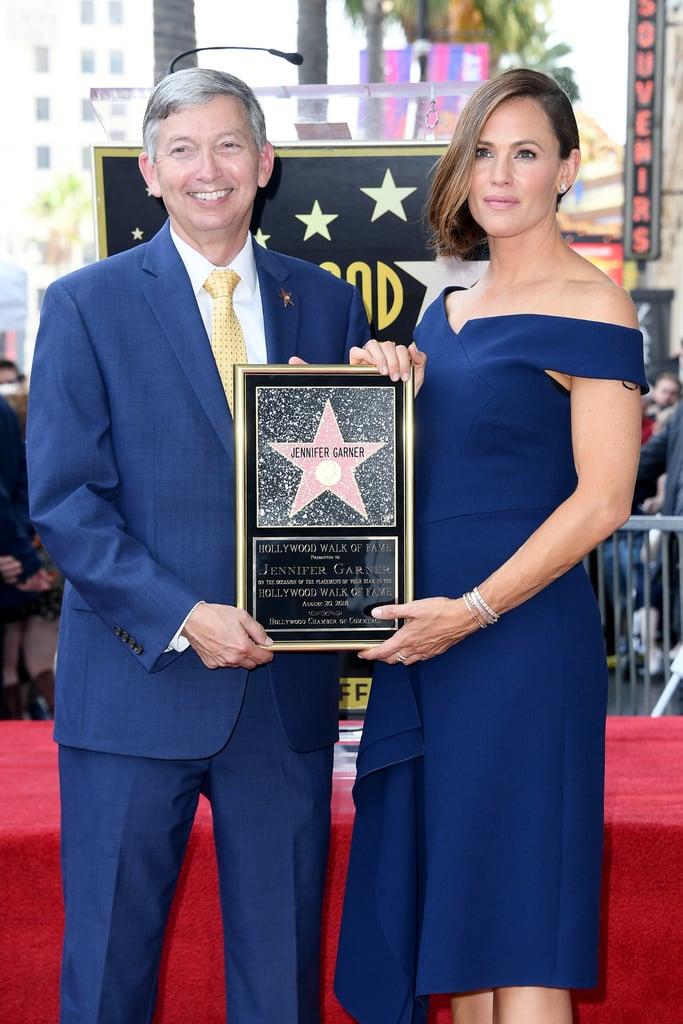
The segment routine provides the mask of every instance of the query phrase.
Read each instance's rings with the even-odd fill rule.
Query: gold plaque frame
[[[411,601],[413,593],[413,382],[394,382],[369,368],[331,365],[250,365],[235,367],[236,567],[236,603],[264,625],[277,650],[355,650],[381,643],[398,628],[398,620],[375,620],[370,613],[374,606]]]

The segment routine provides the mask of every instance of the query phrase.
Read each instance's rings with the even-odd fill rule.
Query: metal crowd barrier
[[[595,587],[603,622],[610,675],[609,712],[614,714],[659,716],[664,713],[681,713],[679,687],[683,673],[683,654],[675,660],[682,636],[683,612],[683,517],[635,515],[585,559],[585,564]]]

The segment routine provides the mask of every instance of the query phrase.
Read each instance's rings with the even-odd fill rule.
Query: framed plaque
[[[395,620],[375,620],[370,613],[376,605],[412,600],[413,587],[412,512],[413,485],[413,382],[394,382],[369,368],[331,365],[248,365],[235,367],[236,519],[236,603],[263,624],[277,650],[354,650],[384,641],[400,624]]]

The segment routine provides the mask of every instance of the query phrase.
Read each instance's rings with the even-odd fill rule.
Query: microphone
[[[280,57],[295,65],[300,65],[304,62],[304,58],[302,54],[298,52],[292,52],[286,53],[276,49],[268,49],[268,52],[273,55]]]
[[[303,54],[296,52],[287,53],[276,49],[262,47],[244,46],[209,46],[195,48],[184,51],[176,55],[170,63],[167,73],[169,75],[174,73],[176,63],[184,57],[197,53],[209,50],[224,50],[233,49],[240,50],[263,51],[286,60],[294,65],[300,65],[304,62]]]

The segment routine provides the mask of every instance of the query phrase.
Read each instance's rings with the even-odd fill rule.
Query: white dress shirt
[[[253,251],[251,234],[247,234],[245,245],[229,265],[241,277],[233,296],[233,306],[242,328],[249,363],[267,363],[267,357],[264,322],[259,283]],[[217,268],[181,238],[171,227],[170,233],[190,279],[207,335],[211,338],[212,314],[212,298],[203,286],[210,273]],[[184,651],[189,646],[189,642],[181,633],[189,617],[197,606],[195,605],[181,624],[166,650]]]
[[[244,335],[248,362],[262,364],[267,362],[265,331],[259,283],[253,251],[252,238],[249,233],[245,245],[229,265],[241,277],[233,296],[233,305]],[[189,276],[207,334],[211,338],[212,310],[212,299],[203,286],[206,279],[214,269],[228,269],[223,267],[217,268],[203,256],[184,241],[171,228],[171,236]]]

